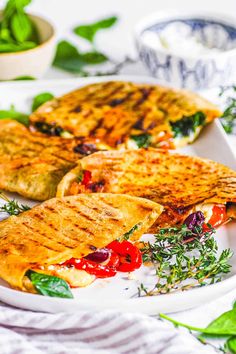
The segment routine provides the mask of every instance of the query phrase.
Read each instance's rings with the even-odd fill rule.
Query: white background
[[[108,53],[119,61],[125,54],[135,55],[133,36],[133,30],[136,23],[145,16],[160,11],[176,10],[203,11],[220,13],[222,16],[227,15],[236,16],[236,0],[32,0],[32,4],[28,7],[28,11],[37,14],[42,15],[52,21],[56,28],[58,38],[68,38],[75,43],[82,49],[86,49],[86,43],[81,39],[76,36],[71,34],[71,29],[76,25],[96,20],[102,17],[115,14],[120,18],[119,22],[115,28],[110,30],[104,31],[98,35],[97,41],[100,49]],[[54,78],[73,77],[73,75],[51,68],[44,78]],[[136,74],[148,74],[141,64],[127,67],[123,73]],[[0,0],[0,6],[2,8],[6,1]]]

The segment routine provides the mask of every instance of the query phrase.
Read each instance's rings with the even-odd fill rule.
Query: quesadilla
[[[1,157],[0,164],[0,189],[12,192],[16,192],[25,197],[36,200],[42,201],[55,196],[57,186],[64,175],[76,165],[76,161],[81,157],[97,150],[93,146],[80,144],[79,139],[67,139],[55,136],[50,138],[40,133],[31,133],[24,125],[12,120],[0,120],[0,153]]]
[[[164,210],[152,228],[154,232],[159,228],[182,223],[189,214],[198,211],[202,211],[206,219],[206,223],[210,222],[214,227],[219,221],[224,222],[226,218],[226,207],[230,209],[230,218],[234,215],[232,207],[236,201],[236,172],[220,164],[210,160],[189,156],[171,153],[162,149],[148,149],[99,152],[81,159],[77,167],[68,173],[62,180],[58,186],[57,196],[71,195],[81,193],[95,193],[95,192],[128,194],[149,199],[164,206]]]
[[[93,252],[106,246],[113,241],[132,231],[132,236],[134,240],[138,238],[152,225],[163,209],[160,205],[145,199],[122,195],[100,194],[82,195],[49,200],[17,216],[12,216],[0,223],[0,277],[9,283],[11,287],[26,291],[35,291],[27,275],[29,270],[37,274],[53,275],[66,280],[72,287],[85,286],[92,282],[96,278],[83,269],[79,270],[71,265],[70,261],[75,263]],[[44,286],[48,285],[44,278]]]
[[[149,147],[173,148],[185,145],[192,142],[197,137],[203,126],[222,114],[219,109],[214,105],[198,95],[184,90],[179,90],[155,85],[141,84],[136,84],[128,82],[112,81],[88,85],[58,98],[52,100],[39,107],[30,117],[31,125],[35,129],[51,135],[57,127],[59,134],[68,134],[99,143],[104,149],[125,147],[129,148]]]

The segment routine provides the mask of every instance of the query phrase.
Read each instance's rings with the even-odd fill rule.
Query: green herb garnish
[[[33,285],[38,292],[40,294],[46,296],[54,297],[67,298],[73,298],[73,295],[71,291],[69,286],[66,281],[58,277],[40,273],[35,272],[31,270],[26,273],[26,275],[31,281]]]
[[[173,132],[174,132],[174,137],[186,137],[191,135],[195,133],[197,128],[204,125],[205,123],[206,117],[204,113],[199,111],[194,114],[190,116],[185,116],[179,120],[175,122],[170,122],[171,127]]]
[[[159,317],[172,323],[177,327],[183,327],[188,329],[192,331],[200,332],[202,334],[197,338],[205,344],[207,343],[205,338],[211,338],[220,337],[226,340],[224,347],[222,350],[225,353],[236,353],[236,308],[233,306],[232,310],[225,312],[218,317],[214,320],[205,328],[201,328],[183,323],[171,318],[167,315],[160,313]]]
[[[11,216],[14,215],[16,216],[22,212],[29,210],[30,208],[29,206],[21,204],[18,201],[14,200],[9,200],[6,196],[1,193],[0,192],[0,197],[5,200],[7,201],[7,203],[0,207],[0,213],[3,212],[4,212]]]
[[[149,147],[151,143],[151,135],[147,133],[143,133],[145,134],[135,135],[131,135],[130,138],[135,141],[138,147],[139,148],[143,148],[141,147],[145,148]]]
[[[133,233],[137,230],[138,230],[138,229],[140,225],[140,223],[139,223],[135,225],[128,231],[128,232],[123,235],[122,239],[127,240],[128,240]]]
[[[229,249],[223,250],[220,255],[217,254],[218,246],[212,234],[216,231],[212,229],[208,232],[204,232],[200,226],[195,227],[193,230],[189,230],[185,224],[180,227],[174,227],[161,229],[155,236],[155,242],[145,244],[142,250],[143,256],[143,262],[151,262],[155,268],[157,280],[156,283],[152,289],[147,289],[145,285],[141,284],[139,291],[139,295],[154,295],[163,294],[179,290],[184,290],[195,287],[220,282],[222,274],[228,273],[231,267],[228,262],[234,253]]]
[[[29,116],[26,114],[16,111],[13,105],[12,105],[9,110],[0,110],[0,120],[3,119],[12,119],[18,121],[18,122],[27,126],[29,125]]]
[[[64,40],[58,43],[56,53],[53,64],[54,66],[67,71],[81,74],[86,76],[85,70],[85,66],[90,65],[100,64],[106,62],[108,59],[104,54],[96,51],[92,51],[84,53],[80,53],[78,49],[73,45],[67,41]]]
[[[53,99],[54,97],[54,95],[48,92],[43,92],[45,93],[41,93],[37,95],[33,98],[32,108],[32,112],[33,112],[39,107],[43,104]]]
[[[31,20],[29,16],[25,12],[25,7],[30,4],[31,0],[8,0],[8,1],[3,12],[3,17],[0,22],[0,53],[9,52],[15,52],[27,50],[31,49],[35,47],[39,44],[39,37],[36,29],[34,24]]]
[[[235,127],[236,117],[236,97],[234,96],[228,96],[225,103],[226,107],[221,117],[220,116],[220,120],[224,129],[228,134],[233,133],[234,127]],[[236,86],[234,85],[232,86],[222,87],[219,96],[221,96],[225,95],[228,91],[232,91],[236,94]]]
[[[98,31],[112,27],[118,20],[119,19],[115,16],[111,16],[113,17],[106,18],[91,24],[84,25],[80,25],[74,28],[73,32],[84,39],[88,40],[91,43],[93,43],[96,35]]]

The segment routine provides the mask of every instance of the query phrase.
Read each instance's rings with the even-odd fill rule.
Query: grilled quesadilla
[[[149,149],[98,152],[81,159],[77,167],[68,173],[62,180],[58,186],[57,196],[71,195],[81,193],[101,192],[129,194],[149,199],[164,206],[164,210],[151,230],[155,232],[158,227],[181,224],[189,214],[201,210],[205,216],[206,222],[216,226],[227,220],[226,208],[230,207],[230,217],[236,215],[230,203],[236,203],[236,172],[216,162],[201,158],[171,153],[162,149]]]
[[[17,216],[12,216],[0,223],[0,277],[9,283],[11,287],[22,290],[35,292],[37,290],[44,294],[55,294],[55,286],[59,278],[69,283],[71,287],[75,287],[88,285],[95,279],[96,275],[100,276],[105,267],[104,263],[94,270],[93,263],[85,258],[97,251],[111,244],[110,249],[117,247],[116,242],[125,235],[132,235],[134,240],[138,238],[150,227],[162,211],[162,207],[156,203],[140,198],[122,195],[105,194],[77,195],[59,199],[55,198],[45,202]],[[50,293],[47,288],[53,279],[54,290]],[[114,268],[107,266],[107,272],[116,270]],[[135,256],[133,249],[130,260]],[[128,265],[129,261],[123,260],[124,264]],[[107,262],[115,262],[113,258]],[[112,258],[112,252],[108,255]],[[127,244],[126,249],[128,254]]]
[[[78,139],[67,139],[59,137],[53,137],[49,138],[43,134],[39,133],[31,133],[24,125],[12,120],[0,120],[0,153],[1,157],[0,166],[0,189],[12,192],[16,192],[27,198],[43,201],[55,196],[57,186],[63,176],[76,165],[76,162],[80,157],[97,150],[93,146],[80,144]]]
[[[31,124],[35,129],[51,135],[55,135],[55,127],[58,134],[68,134],[82,138],[92,142],[100,143],[101,148],[137,148],[149,146],[167,148],[173,148],[185,145],[192,142],[196,138],[203,126],[222,114],[217,107],[198,95],[187,91],[168,88],[155,85],[141,84],[136,84],[128,82],[111,81],[88,85],[78,89],[59,98],[54,99],[46,103],[33,113],[30,118]]]

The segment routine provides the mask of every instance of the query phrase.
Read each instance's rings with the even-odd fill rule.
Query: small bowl
[[[0,80],[11,80],[20,77],[29,76],[35,78],[41,78],[50,66],[52,62],[54,54],[55,36],[55,31],[53,27],[49,22],[44,19],[40,17],[28,14],[35,25],[38,31],[40,40],[40,44],[36,47],[25,51],[5,53],[0,53]],[[0,12],[1,17],[2,12]]]
[[[171,84],[177,87],[187,88],[195,90],[210,88],[216,86],[229,84],[232,80],[233,75],[236,71],[236,23],[235,18],[226,17],[222,15],[202,13],[188,13],[172,11],[168,13],[158,13],[144,19],[136,26],[135,33],[136,43],[140,58],[154,77],[165,83]],[[218,48],[215,50],[211,50],[203,55],[198,53],[194,56],[191,51],[183,53],[172,53],[170,49],[159,48],[155,47],[149,42],[145,38],[147,32],[151,32],[151,36],[161,34],[162,30],[166,30],[171,28],[172,33],[180,33],[184,36],[193,36],[202,44],[210,48]]]

